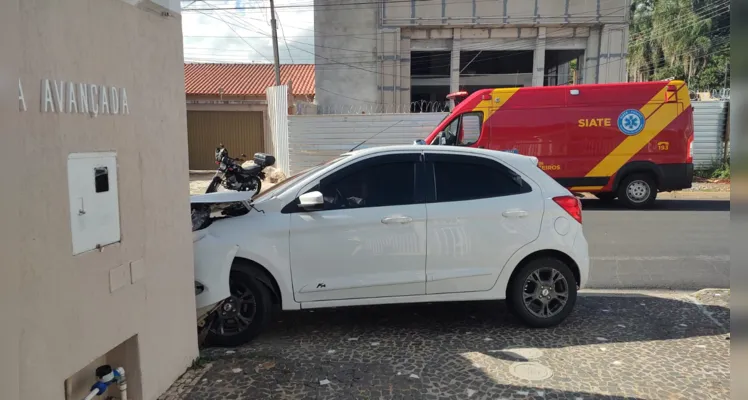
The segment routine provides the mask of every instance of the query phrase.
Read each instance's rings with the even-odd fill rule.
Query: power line
[[[288,45],[304,52],[310,54],[328,61],[334,64],[341,65],[371,73],[393,76],[400,76],[395,74],[382,73],[370,70],[346,63],[336,61],[336,60],[319,55],[296,46]],[[616,7],[612,9],[613,11],[607,14],[601,15],[602,16],[606,16],[611,15],[626,8],[625,6],[623,7]],[[234,24],[234,25],[244,29],[262,34],[265,32],[259,32],[252,28]],[[599,17],[596,15],[587,22],[594,22]],[[200,13],[216,20],[216,17],[206,13]],[[365,63],[373,63],[378,61],[378,58],[370,61],[365,61]],[[561,41],[566,40],[566,38],[558,38],[555,40]],[[568,28],[558,28],[557,31],[561,31]],[[506,46],[502,45],[502,50],[507,50]],[[223,22],[228,24],[228,22],[221,20]],[[550,30],[551,34],[554,30]],[[318,62],[317,65],[321,65]]]
[[[465,51],[476,50],[484,51],[499,50],[505,51],[514,49],[505,45],[497,45],[487,48],[483,45],[479,44],[463,46],[461,50]],[[336,50],[365,53],[370,53],[369,51],[349,49],[339,48],[308,43],[290,40],[290,41],[304,45],[330,49]],[[411,65],[417,65],[416,60],[420,59],[431,58],[431,56],[410,57]],[[370,59],[372,60],[360,61],[360,63],[373,63],[379,60],[375,58]],[[612,15],[626,7],[618,7],[613,9]],[[725,0],[720,7],[725,8],[725,3],[729,8],[729,2]],[[699,15],[698,11],[702,11],[710,6],[705,6],[695,12],[697,16]],[[335,61],[327,65],[339,65],[341,62]],[[553,44],[553,40],[547,41],[546,45]],[[555,39],[560,42],[566,40],[566,38]],[[290,49],[287,43],[285,44],[290,54]],[[449,65],[445,64],[436,67],[443,67]],[[706,13],[717,11],[715,10],[706,11]],[[244,27],[242,29],[252,30]],[[682,27],[676,29],[676,30],[684,28]],[[367,39],[370,40],[378,40],[376,39]],[[336,59],[340,60],[341,56]],[[472,47],[477,47],[474,49],[470,48]],[[326,65],[322,64],[318,63],[318,65]],[[264,32],[260,32],[259,33],[264,34]],[[303,49],[298,49],[303,51]],[[213,17],[208,15],[206,16]]]
[[[398,76],[394,74],[381,73],[352,65],[335,60],[320,56],[322,58],[332,62],[328,64],[317,63],[317,65],[337,65],[350,68],[357,69],[372,73],[385,75]],[[717,14],[713,16],[717,16],[721,15],[720,13],[716,13],[724,6],[712,6],[713,9],[705,12],[701,14],[696,14],[704,16],[710,13]],[[336,93],[331,93],[337,95],[354,100],[366,102],[370,102],[362,99],[356,99],[342,94]],[[314,53],[302,49],[295,46],[291,46],[286,43],[287,47],[294,47],[306,53],[314,55]],[[373,60],[361,61],[358,63],[373,63],[379,61],[375,59],[371,59]],[[601,66],[605,65],[611,62],[617,62],[621,60],[610,60],[609,62],[600,63]],[[650,38],[641,40],[642,42],[651,41],[658,37],[652,37]],[[685,25],[675,29],[687,29],[692,25]],[[328,47],[326,46],[321,46],[304,43],[302,43],[310,46],[321,47]],[[497,59],[507,57],[505,56],[501,57],[491,57],[486,59]],[[507,46],[501,46],[501,50],[507,50]],[[702,11],[707,8],[706,6],[698,11]],[[331,91],[320,88],[323,91],[329,92]],[[212,18],[216,18],[211,15],[205,15]],[[558,38],[558,40],[565,40],[565,38]],[[245,27],[242,27],[244,29],[253,30]],[[547,41],[546,44],[551,44],[549,43],[553,41]],[[700,22],[702,21],[695,21],[694,24]],[[615,10],[619,10],[623,8],[619,8]],[[650,30],[654,32],[654,29]],[[223,21],[224,23],[228,22]],[[485,50],[485,47],[482,49]],[[722,3],[723,5],[726,3]],[[263,34],[265,33],[259,32]],[[635,43],[638,41],[634,41]]]
[[[253,50],[258,54],[264,58],[268,61],[270,61],[269,59],[262,54],[256,49],[247,41],[243,39],[242,39],[247,45],[249,47]],[[226,21],[219,17],[220,20],[225,24],[238,36],[239,36],[238,32],[226,22]]]
[[[474,45],[476,51],[480,49],[482,51],[501,50],[507,52],[515,49],[519,50],[511,54],[484,58],[484,60],[494,60],[512,56],[520,53],[524,51],[532,51],[525,49],[521,49],[517,46],[509,46],[503,44],[499,45],[489,46]],[[319,66],[338,65],[344,67],[360,68],[349,64],[354,63],[366,64],[378,62],[378,59],[374,58],[362,60],[358,57],[350,57],[353,61],[342,62],[343,57],[338,57],[334,60],[323,57],[321,57],[333,62],[327,63],[315,63]],[[429,58],[432,56],[417,56],[410,58],[411,65],[418,65],[417,60],[422,59]],[[568,38],[558,38],[545,41],[547,46],[555,44],[556,42],[561,43]],[[688,29],[691,25],[686,24],[674,30]],[[463,46],[461,50],[466,51],[474,50],[469,46]],[[432,67],[447,67],[451,64],[445,62],[446,64],[436,65]],[[312,53],[299,48],[295,46],[292,46],[311,55]],[[311,46],[320,47],[317,45],[302,43]],[[619,9],[616,8],[613,13]],[[719,11],[713,10],[709,12]],[[552,30],[547,33],[552,33]]]
[[[277,12],[276,11],[275,15],[280,25],[282,37],[283,37],[284,43],[288,52],[289,56],[291,59],[292,63],[294,63],[294,60],[289,47],[287,41],[284,30],[283,25]]]
[[[311,4],[296,4],[275,6],[276,9],[283,8],[292,9],[305,8],[336,7],[336,10],[346,10],[339,7],[354,6],[352,9],[360,8],[356,6],[368,5],[402,7],[411,7],[411,0],[376,0],[374,1],[342,2],[337,3],[319,4],[309,3]],[[181,11],[233,11],[253,9],[266,9],[270,6],[259,6],[257,7],[212,7],[190,8],[185,8]],[[458,1],[452,0],[450,4],[468,3],[472,4],[474,0],[462,0]],[[475,0],[476,3],[487,2],[495,2],[495,0]]]
[[[491,46],[481,46],[480,48],[472,49],[466,49],[462,46],[461,50],[487,51],[498,50],[505,52],[513,50],[512,48],[502,44],[493,47]],[[513,56],[527,50],[518,48],[513,54],[482,58],[482,60],[495,60]],[[690,28],[698,23],[703,22],[703,18],[701,21],[696,21],[691,24],[685,24],[670,31],[670,33]],[[704,19],[717,17],[730,11],[728,10],[724,10],[715,14],[719,9],[708,11],[705,14],[713,13],[715,15],[710,15],[704,18]],[[664,35],[642,39],[628,43],[629,45],[652,41],[658,38],[666,36]],[[433,66],[431,68],[445,67],[449,67],[452,62]],[[420,57],[410,57],[411,65],[418,65],[414,61]],[[546,46],[554,44],[552,40],[546,40]],[[557,38],[558,42],[563,42],[568,38]],[[419,58],[430,58],[430,56],[423,56]]]

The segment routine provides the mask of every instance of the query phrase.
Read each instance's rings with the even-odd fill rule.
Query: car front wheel
[[[575,304],[577,296],[577,288],[574,276],[570,268],[561,260],[553,258],[538,258],[522,266],[510,283],[508,290],[507,303],[514,315],[527,325],[536,328],[543,328],[552,327],[562,322],[571,312]]]
[[[249,342],[263,331],[270,323],[272,316],[272,296],[270,291],[258,278],[258,273],[254,268],[236,261],[230,274],[229,284],[231,296],[222,302],[217,311],[215,317],[211,320],[206,340],[206,344],[210,346],[227,347],[235,347]]]

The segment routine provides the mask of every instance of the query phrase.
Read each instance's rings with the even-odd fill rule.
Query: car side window
[[[457,117],[446,127],[444,131],[445,145],[455,145],[457,142],[459,131],[460,122],[461,118]]]
[[[361,168],[354,167],[350,173],[344,173],[320,184],[320,189],[324,199],[324,210],[351,209],[369,207],[378,207],[416,204],[416,188],[415,184],[417,163],[409,161],[397,161],[371,164]]]
[[[443,134],[445,145],[469,146],[477,142],[480,137],[482,125],[483,112],[471,112],[462,114],[457,117],[444,129]],[[437,144],[439,143],[437,138]]]
[[[436,160],[432,163],[435,177],[435,202],[444,202],[461,201],[508,196],[531,192],[532,188],[516,173],[500,163],[486,159],[474,160],[469,157],[450,157],[449,160]]]

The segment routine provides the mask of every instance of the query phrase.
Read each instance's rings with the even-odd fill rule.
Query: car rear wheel
[[[536,328],[544,328],[556,326],[564,320],[571,312],[575,304],[577,295],[577,288],[574,276],[570,268],[561,260],[553,258],[538,258],[522,266],[511,281],[508,290],[507,303],[514,315],[527,325]]]
[[[656,200],[657,192],[656,182],[652,176],[648,174],[633,174],[624,178],[620,185],[618,192],[618,199],[627,207],[633,209],[643,209],[651,207]]]
[[[273,313],[271,292],[260,280],[257,271],[250,266],[236,262],[232,268],[229,281],[231,296],[221,304],[210,324],[206,340],[206,344],[210,346],[227,347],[235,347],[249,342],[262,332],[270,323]]]

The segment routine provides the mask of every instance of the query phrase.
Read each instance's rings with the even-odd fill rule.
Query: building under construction
[[[321,111],[339,106],[386,110],[410,110],[416,102],[442,102],[448,93],[460,90],[472,91],[480,88],[555,85],[574,83],[600,83],[625,81],[630,0],[386,0],[382,1],[350,0],[315,0],[315,29],[316,99]]]

